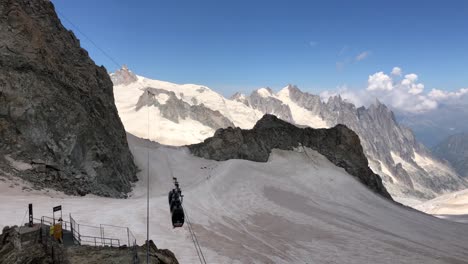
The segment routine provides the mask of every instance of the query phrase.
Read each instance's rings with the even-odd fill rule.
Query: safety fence
[[[75,219],[70,215],[70,227],[73,238],[76,243],[80,245],[100,246],[104,246],[117,247],[126,246],[129,248],[132,255],[132,264],[139,264],[138,251],[138,247],[135,236],[128,227],[117,226],[113,225],[101,224],[99,226],[95,226],[77,223]]]
[[[108,237],[104,236],[104,233],[102,227],[88,225],[84,224],[80,224],[75,221],[70,214],[70,230],[73,236],[74,242],[81,245],[100,246],[121,247],[120,239],[113,237]]]
[[[70,214],[69,221],[60,221],[62,225],[63,237],[68,236],[69,240],[72,244],[79,245],[97,246],[118,247],[128,247],[132,256],[132,263],[135,264],[139,263],[138,252],[138,247],[135,235],[131,231],[128,227],[103,224],[96,226],[78,223]],[[41,222],[40,231],[40,240],[49,254],[53,257],[55,263],[63,263],[63,248],[60,248],[50,233],[51,227],[58,223],[58,220],[50,217],[44,216],[39,219],[37,218],[33,218],[34,222]]]

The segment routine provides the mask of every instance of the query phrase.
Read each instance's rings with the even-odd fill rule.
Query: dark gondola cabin
[[[185,218],[184,211],[182,207],[182,198],[181,191],[178,187],[178,183],[176,186],[177,188],[170,191],[168,195],[168,199],[170,208],[171,216],[172,223],[174,228],[183,226]]]

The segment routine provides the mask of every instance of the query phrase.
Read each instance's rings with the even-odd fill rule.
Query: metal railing
[[[35,218],[32,219],[35,220],[44,224],[51,225],[55,224],[54,223],[54,218],[49,217],[45,216],[42,216],[41,219]],[[71,231],[71,223],[67,221],[62,221],[62,227],[63,229]],[[58,223],[58,219],[55,219],[55,223]]]
[[[138,251],[138,247],[136,238],[130,230],[128,228],[129,246],[131,247],[132,259],[132,263],[135,264],[139,264],[140,262],[139,263]]]
[[[70,213],[70,230],[72,234],[73,238],[77,243],[81,245],[102,246],[119,247],[121,246],[120,242],[121,240],[117,238],[105,237],[104,234],[104,230],[102,226],[106,225],[101,225],[100,227],[82,224],[78,224],[73,218]]]
[[[71,213],[70,216],[70,226],[72,235],[74,242],[78,244],[79,246],[81,243],[81,239],[80,235],[79,226],[76,222],[71,216]]]
[[[95,226],[77,223],[70,213],[70,221],[62,221],[62,229],[70,232],[73,238],[74,243],[78,245],[101,246],[118,247],[122,246],[120,241],[126,241],[129,251],[132,256],[132,263],[136,264],[140,263],[138,255],[138,247],[136,238],[128,227],[101,224],[99,227]],[[53,259],[53,263],[62,263],[64,259],[63,252],[48,231],[55,221],[50,217],[44,216],[39,219],[33,217],[33,220],[41,223],[40,234],[39,233],[40,240]],[[111,235],[120,235],[119,238],[113,237],[108,237]],[[59,219],[55,219],[56,225],[58,220]]]
[[[80,244],[83,245],[101,246],[120,247],[120,243],[119,239],[107,238],[103,237],[87,236],[81,235],[80,238]]]

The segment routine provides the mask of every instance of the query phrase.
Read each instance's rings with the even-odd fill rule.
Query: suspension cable
[[[181,205],[182,209],[183,209],[184,215],[187,221],[187,225],[191,238],[200,261],[200,263],[205,264],[207,263],[204,254],[200,245],[196,234],[193,228],[189,217],[187,211],[184,207],[185,206]],[[166,160],[169,170],[171,179],[174,179],[173,174],[173,172],[169,158],[167,153],[165,153]]]
[[[95,47],[105,56],[117,66],[117,70],[121,68],[121,64],[119,63],[111,56],[101,48],[89,37],[82,31],[62,13],[57,10],[55,11],[63,18],[72,26],[82,35]]]
[[[150,249],[149,238],[149,221],[150,213],[149,215],[150,206],[149,202],[150,182],[150,169],[149,162],[150,156],[149,151],[150,131],[150,123],[149,104],[149,100],[150,96],[149,95],[149,91],[147,91],[147,135],[148,137],[146,145],[147,149],[147,228],[146,226],[147,232],[147,257],[146,255],[147,260],[147,264],[149,264],[149,253]]]
[[[150,130],[150,119],[149,106],[150,92],[147,88],[146,93],[147,91],[147,132],[148,138],[146,143],[147,151],[147,224],[146,228],[147,234],[147,263],[149,264],[149,253],[150,249],[149,242],[149,230],[150,204],[149,200],[150,184],[150,169],[149,162],[150,156],[149,152]],[[198,256],[201,264],[206,264],[207,263],[195,232],[192,226],[187,212],[183,206],[182,207],[187,220],[187,225]],[[63,18],[72,26],[82,35],[95,47],[119,68],[121,68],[121,64],[119,63],[111,56],[101,48],[89,37],[82,31],[70,20],[60,12],[57,10],[55,11]],[[171,176],[173,179],[173,172],[166,154],[167,163],[168,163]]]
[[[191,224],[187,211],[182,207],[184,212],[185,217],[187,221],[187,224],[189,231],[191,235],[192,241],[194,244],[195,248],[197,252],[198,258],[199,256],[200,263],[205,264],[207,263],[200,245],[199,243],[196,235]]]

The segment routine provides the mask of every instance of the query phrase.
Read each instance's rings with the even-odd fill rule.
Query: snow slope
[[[315,128],[329,128],[330,126],[323,119],[304,108],[300,106],[296,103],[290,98],[290,94],[289,85],[279,91],[277,94],[273,96],[289,106],[290,107],[293,118],[296,123],[302,125],[306,125]]]
[[[0,181],[0,226],[22,223],[27,203],[34,202],[35,215],[51,215],[51,207],[62,203],[66,216],[70,212],[80,223],[121,225],[130,227],[141,243],[145,237],[146,181],[146,157],[149,149],[150,159],[151,218],[150,232],[158,247],[172,249],[181,263],[197,263],[198,259],[189,236],[186,225],[179,229],[171,229],[166,193],[172,188],[171,176],[178,177],[185,196],[184,204],[209,263],[468,263],[468,225],[451,223],[392,203],[371,192],[342,169],[335,166],[317,152],[307,150],[308,157],[299,151],[274,151],[267,163],[259,163],[241,160],[232,160],[221,162],[201,159],[190,155],[185,148],[166,147],[153,143],[148,145],[142,140],[129,136],[129,143],[137,163],[142,170],[132,196],[125,200],[94,197],[70,197],[51,192],[47,194],[37,191],[21,192],[21,185],[10,188],[9,180]]]
[[[417,209],[430,214],[441,215],[464,215],[464,214],[468,215],[468,189],[460,191],[440,196],[434,199],[425,202],[415,207],[418,208]]]
[[[427,213],[432,214],[440,218],[448,220],[455,222],[464,223],[468,224],[468,189],[460,191],[440,196],[436,198],[417,205],[414,207],[419,210]]]

